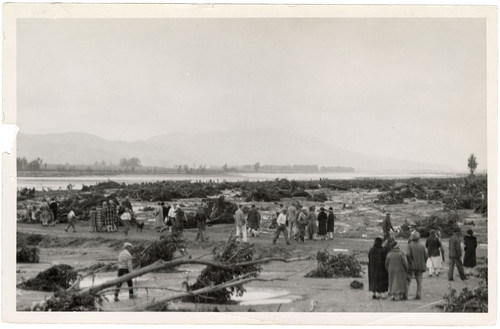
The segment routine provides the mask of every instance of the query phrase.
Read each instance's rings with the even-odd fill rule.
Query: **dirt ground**
[[[326,207],[333,206],[338,219],[335,224],[334,240],[318,241],[307,241],[303,244],[286,245],[282,236],[276,245],[272,245],[273,230],[263,229],[260,237],[248,239],[256,248],[258,257],[270,256],[297,257],[312,254],[324,249],[331,253],[355,253],[358,260],[362,261],[365,273],[362,278],[355,279],[364,283],[364,288],[360,290],[351,289],[349,285],[355,278],[333,279],[305,278],[304,275],[316,267],[316,260],[287,263],[275,262],[263,265],[262,278],[286,278],[286,281],[254,282],[246,284],[247,294],[242,297],[240,304],[228,305],[215,305],[178,303],[179,310],[208,311],[309,312],[441,312],[437,306],[451,287],[459,291],[466,287],[473,289],[479,284],[480,278],[473,277],[461,282],[455,270],[455,281],[449,282],[446,276],[447,262],[444,266],[442,276],[430,277],[424,273],[422,300],[413,300],[417,283],[411,282],[408,301],[373,300],[368,290],[367,255],[375,237],[382,235],[380,224],[386,211],[390,212],[394,226],[399,226],[406,220],[412,221],[423,218],[442,209],[442,204],[419,201],[396,205],[383,205],[372,203],[378,193],[360,190],[331,193],[331,200],[321,204]],[[77,224],[77,233],[65,232],[66,224],[59,224],[54,227],[43,227],[39,224],[16,223],[18,232],[46,235],[40,246],[42,261],[38,264],[17,264],[17,283],[35,276],[39,272],[56,264],[67,264],[77,268],[87,267],[97,262],[114,262],[123,242],[154,241],[160,234],[155,232],[151,221],[147,221],[143,232],[136,232],[134,227],[126,237],[122,232],[110,233],[90,233],[84,222]],[[159,287],[182,291],[182,281],[194,282],[204,266],[183,266],[171,272],[149,274],[134,281],[139,288],[139,299],[128,300],[124,291],[119,302],[113,302],[111,290],[102,308],[107,311],[123,310],[156,297],[176,293],[170,290],[153,289]],[[194,242],[196,229],[185,230],[184,236],[189,241],[185,257],[211,259],[210,253],[215,243],[225,240],[234,230],[234,225],[222,225],[208,226],[207,231],[210,238],[209,242]],[[461,211],[460,216],[468,222],[473,221],[475,225],[471,226],[480,244],[477,251],[478,265],[484,265],[487,257],[487,223],[485,218],[468,211]],[[17,309],[22,310],[51,294],[17,289]],[[270,219],[270,211],[275,206],[271,203],[256,203],[264,215],[264,226]],[[148,202],[132,204],[140,217],[152,219],[151,213],[140,211]],[[103,282],[115,276],[115,272],[100,273],[94,278],[94,282]],[[183,200],[186,206],[194,206],[200,200]],[[402,250],[406,251],[407,241],[398,240]],[[448,251],[448,239],[443,239],[444,249]],[[304,205],[319,204],[303,201]],[[290,204],[285,200],[279,203]],[[345,203],[349,208],[341,207]],[[466,231],[470,226],[463,226]]]

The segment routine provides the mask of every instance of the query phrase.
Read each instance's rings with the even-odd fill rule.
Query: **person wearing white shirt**
[[[131,273],[133,269],[132,260],[133,258],[130,252],[132,251],[133,247],[132,243],[124,242],[124,250],[119,253],[118,260],[118,277]],[[129,288],[129,298],[131,299],[135,298],[133,288],[133,283],[131,279],[126,282]],[[117,284],[114,296],[114,301],[119,301],[119,294],[122,284],[121,282]]]
[[[274,245],[278,239],[281,232],[283,232],[284,236],[285,236],[286,244],[289,245],[291,244],[288,237],[288,233],[286,225],[286,219],[287,221],[286,214],[287,210],[283,209],[279,215],[277,219],[277,223],[278,227],[277,227],[273,241]]]

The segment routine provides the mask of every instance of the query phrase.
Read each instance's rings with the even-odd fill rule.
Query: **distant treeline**
[[[93,164],[52,164],[46,163],[40,158],[30,161],[24,158],[17,158],[17,171],[21,173],[32,174],[39,176],[62,175],[99,175],[104,174],[108,175],[132,173],[137,174],[216,174],[233,172],[248,173],[252,172],[271,173],[330,173],[334,172],[343,173],[356,171],[351,167],[308,165],[292,164],[294,165],[272,165],[256,163],[252,164],[236,166],[230,166],[226,164],[219,166],[198,165],[194,164],[190,165],[186,164],[169,167],[155,166],[146,166],[141,164],[141,159],[134,157],[129,159],[121,158],[118,164],[109,164],[104,161],[99,162],[97,161]]]

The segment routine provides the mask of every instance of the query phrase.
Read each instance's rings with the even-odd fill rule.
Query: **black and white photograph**
[[[3,157],[2,272],[10,278],[2,281],[3,317],[17,321],[61,322],[144,323],[150,319],[134,317],[134,312],[151,312],[151,322],[246,323],[300,324],[420,324],[485,325],[496,323],[497,190],[497,8],[488,6],[455,6],[195,5],[6,4],[3,10],[4,35],[3,124],[14,124],[18,129],[11,153]],[[175,312],[177,318],[157,316],[164,312]]]

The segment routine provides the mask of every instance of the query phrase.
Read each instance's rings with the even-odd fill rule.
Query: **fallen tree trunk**
[[[192,291],[188,291],[156,301],[143,305],[136,306],[132,308],[124,309],[119,311],[150,311],[157,307],[161,306],[166,303],[186,297],[209,293],[215,291],[220,290],[234,286],[239,285],[253,281],[263,281],[267,282],[280,280],[281,281],[286,281],[286,279],[282,278],[265,279],[252,277],[248,278],[246,274],[246,278],[224,283],[219,285],[207,287],[200,289]]]
[[[159,261],[138,270],[112,280],[103,283],[80,291],[80,293],[86,293],[97,294],[102,290],[110,287],[115,286],[119,283],[125,282],[148,273],[171,267],[187,264],[195,264],[211,266],[229,270],[234,268],[256,264],[267,263],[273,261],[287,262],[292,262],[305,260],[309,260],[311,256],[301,257],[288,259],[282,258],[275,258],[273,257],[260,259],[258,260],[228,265],[218,263],[210,261],[200,260],[191,260],[179,259],[167,262]]]

